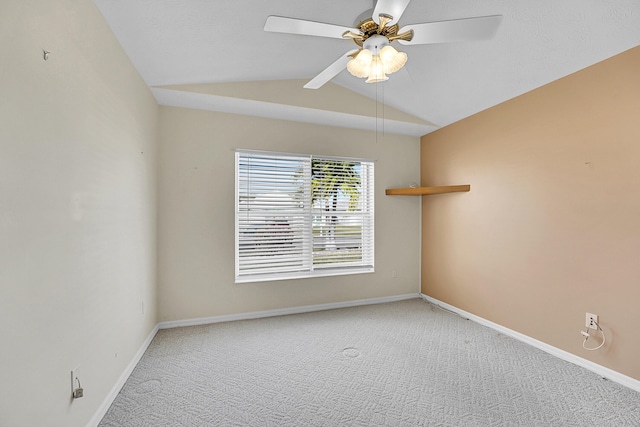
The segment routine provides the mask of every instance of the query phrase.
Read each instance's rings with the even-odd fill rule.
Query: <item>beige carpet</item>
[[[101,426],[437,426],[640,426],[640,394],[501,334],[438,308],[419,299],[392,303],[270,318],[164,330],[159,332],[102,421]]]

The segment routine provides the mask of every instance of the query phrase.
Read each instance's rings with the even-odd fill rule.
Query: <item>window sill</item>
[[[370,273],[374,273],[375,271],[373,267],[364,267],[360,268],[328,269],[324,270],[320,269],[310,272],[299,272],[262,275],[235,277],[235,284],[273,281],[277,281],[297,279],[317,278],[337,276],[360,274]]]

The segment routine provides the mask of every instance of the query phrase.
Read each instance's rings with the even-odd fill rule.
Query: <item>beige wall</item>
[[[421,179],[423,185],[471,184],[471,192],[425,197],[423,201],[422,292],[492,321],[640,380],[640,343],[638,339],[640,284],[640,52],[639,47],[423,137],[421,143]],[[603,349],[593,352],[583,351],[580,330],[584,325],[585,312],[597,313],[609,340]]]
[[[384,195],[384,187],[405,186],[419,179],[419,138],[379,134],[378,143],[374,133],[370,132],[211,112],[162,107],[160,115],[159,192],[159,320],[176,320],[414,293],[419,291],[420,200],[410,197],[388,197]],[[346,156],[375,159],[375,207],[376,273],[368,274],[271,282],[234,284],[234,152],[235,148]],[[392,278],[392,270],[397,270],[398,278]]]
[[[158,107],[92,2],[84,0],[2,0],[0,9],[0,223],[0,425],[9,427],[34,426],[85,426],[116,382],[155,325],[155,242],[155,145]],[[70,370],[77,366],[86,397],[71,402]],[[44,62],[42,48],[51,51],[50,59]]]

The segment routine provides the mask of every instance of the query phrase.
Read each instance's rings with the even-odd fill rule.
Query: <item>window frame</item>
[[[374,161],[369,159],[262,151],[238,149],[235,153],[235,198],[234,202],[235,238],[235,249],[234,253],[235,269],[235,283],[245,283],[346,275],[369,273],[375,272],[375,184]],[[252,210],[248,207],[241,211],[241,195],[248,201],[248,193],[241,193],[240,160],[241,156],[289,159],[297,159],[308,163],[308,167],[304,167],[304,198],[303,209],[307,218],[301,235],[303,239],[304,253],[309,257],[305,265],[296,271],[257,273],[250,273],[245,270],[241,271],[240,260],[240,255],[241,214]],[[360,192],[357,206],[363,211],[360,215],[362,221],[359,237],[361,261],[351,265],[345,265],[347,262],[314,265],[313,247],[314,243],[313,229],[314,208],[311,204],[311,187],[312,175],[311,166],[314,160],[354,163],[358,163],[360,170]]]

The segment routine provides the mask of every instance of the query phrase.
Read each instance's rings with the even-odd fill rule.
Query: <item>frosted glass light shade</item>
[[[384,71],[384,67],[378,55],[374,56],[372,61],[368,78],[365,83],[374,83],[389,80]]]
[[[367,49],[361,49],[356,56],[355,59],[358,63],[364,66],[368,66],[372,63],[373,55],[371,51]]]
[[[358,63],[355,59],[351,59],[347,64],[347,70],[354,76],[359,78],[363,78],[368,76],[368,73],[369,67],[364,67],[358,64]]]
[[[393,47],[388,45],[381,49],[379,56],[383,65],[384,71],[387,75],[395,72],[402,68],[405,64],[408,58],[405,52],[399,52]]]
[[[379,55],[383,63],[386,63],[391,61],[396,56],[398,52],[393,46],[389,45],[388,45],[386,46],[385,46],[380,50]]]
[[[353,76],[361,78],[368,77],[373,57],[372,53],[366,49],[362,49],[356,56],[347,63],[347,69]]]

